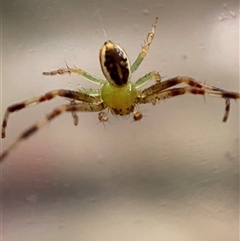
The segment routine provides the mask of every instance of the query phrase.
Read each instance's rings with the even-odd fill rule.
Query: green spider
[[[222,89],[199,82],[192,78],[183,76],[179,76],[162,81],[160,74],[156,71],[152,71],[136,81],[135,83],[131,82],[131,76],[137,70],[147,53],[150,45],[154,37],[157,22],[159,18],[155,18],[152,27],[148,34],[141,51],[134,63],[131,65],[126,53],[120,46],[110,41],[105,42],[100,51],[99,57],[102,70],[106,80],[100,79],[79,68],[70,68],[68,67],[49,72],[44,72],[43,75],[72,74],[80,75],[92,82],[101,86],[101,88],[96,90],[90,89],[77,91],[61,89],[51,91],[41,96],[34,98],[9,106],[5,113],[2,124],[2,138],[4,138],[9,114],[22,109],[31,105],[37,104],[54,98],[58,96],[70,99],[70,104],[62,105],[56,108],[42,119],[27,129],[4,151],[0,157],[0,162],[4,160],[9,153],[22,141],[28,138],[35,133],[42,127],[59,115],[65,112],[71,112],[76,126],[78,122],[76,112],[99,112],[98,119],[102,122],[108,121],[108,115],[110,111],[114,115],[126,116],[133,113],[133,118],[136,122],[142,118],[142,114],[136,107],[141,104],[154,103],[160,100],[188,93],[199,95],[209,95],[225,99],[225,113],[223,119],[224,123],[227,120],[230,108],[230,99],[240,99],[240,93],[226,91]],[[154,84],[140,91],[140,87],[154,79]],[[181,83],[186,84],[186,87],[170,88]]]

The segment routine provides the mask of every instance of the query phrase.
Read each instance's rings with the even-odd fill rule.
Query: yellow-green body
[[[131,65],[126,53],[120,46],[110,41],[106,41],[100,51],[99,55],[102,71],[106,79],[101,79],[79,68],[72,68],[68,67],[48,72],[43,72],[44,75],[70,74],[74,73],[82,76],[92,82],[101,86],[101,89],[81,89],[76,91],[61,89],[55,90],[48,92],[43,95],[14,104],[8,107],[5,112],[2,124],[2,138],[4,138],[8,120],[10,114],[32,105],[41,103],[45,101],[50,100],[56,97],[64,97],[70,100],[69,104],[62,105],[56,108],[42,119],[28,128],[4,151],[0,155],[0,163],[5,159],[8,154],[22,141],[28,138],[53,119],[65,112],[71,112],[74,120],[74,124],[78,125],[78,118],[75,112],[98,112],[98,120],[103,123],[108,121],[108,116],[109,110],[112,114],[126,116],[132,113],[134,121],[138,121],[143,117],[142,113],[138,110],[138,105],[142,104],[151,103],[155,104],[157,101],[189,93],[196,95],[209,95],[225,99],[225,112],[223,121],[226,122],[229,114],[230,106],[230,99],[240,99],[240,93],[228,91],[196,81],[192,78],[183,76],[178,76],[169,79],[162,82],[160,74],[156,71],[152,71],[140,78],[134,83],[131,82],[131,76],[136,71],[146,55],[153,38],[158,18],[156,18],[149,33],[140,53],[134,63]],[[142,90],[138,89],[152,79],[155,79],[155,83],[149,87]],[[186,84],[187,87],[171,88],[179,84]]]
[[[132,113],[135,105],[138,92],[134,84],[130,82],[127,84],[123,86],[119,87],[113,85],[108,82],[106,83],[105,83],[101,90],[101,97],[105,105],[111,110],[113,114],[126,115]]]

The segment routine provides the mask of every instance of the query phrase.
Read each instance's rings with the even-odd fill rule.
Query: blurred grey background
[[[98,122],[97,113],[79,113],[79,125],[75,127],[71,114],[65,114],[53,121],[34,136],[23,143],[5,160],[1,167],[1,198],[2,204],[1,217],[2,225],[1,236],[3,241],[103,240],[128,241],[132,240],[203,241],[238,241],[239,230],[239,102],[231,101],[231,109],[228,123],[221,122],[224,112],[224,99],[187,95],[162,102],[154,106],[150,105],[140,106],[144,118],[138,123],[133,122],[131,117],[123,119],[111,116],[109,122],[105,126]],[[135,0],[131,1],[95,0],[88,1],[2,0],[2,75],[1,109],[2,115],[8,105],[42,94],[50,90],[60,88],[75,89],[81,87],[98,87],[77,76],[63,76],[47,77],[40,74],[44,71],[65,67],[65,60],[70,67],[76,66],[102,78],[98,57],[99,50],[104,42],[109,39],[120,44],[127,52],[133,64],[155,17],[159,17],[155,38],[145,60],[133,77],[133,81],[152,70],[157,70],[166,78],[181,75],[191,76],[200,81],[229,90],[239,91],[239,0],[222,1],[210,0],[197,1],[187,0],[179,1]],[[49,102],[23,110],[10,116],[6,139],[2,141],[3,150],[9,146],[22,131],[60,104],[69,102],[65,99],[56,99]]]

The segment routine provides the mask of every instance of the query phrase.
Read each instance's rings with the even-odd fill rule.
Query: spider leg
[[[171,78],[162,82],[159,82],[147,88],[142,91],[142,95],[147,96],[148,94],[153,95],[151,94],[156,93],[162,90],[164,90],[166,89],[182,83],[190,86],[202,89],[205,89],[219,91],[226,92],[225,90],[209,85],[199,82],[192,78],[184,76],[178,76]]]
[[[161,82],[161,78],[160,74],[156,71],[152,71],[150,72],[136,81],[135,86],[137,89],[144,85],[148,82],[153,79],[155,79],[156,84],[157,83],[160,83]]]
[[[99,96],[101,91],[100,90],[100,89],[85,88],[81,87],[83,88],[78,89],[79,92],[92,96]]]
[[[225,113],[223,118],[223,122],[226,122],[228,118],[230,110],[230,99],[229,98],[225,98]]]
[[[227,120],[230,108],[230,100],[228,99],[240,99],[240,93],[232,92],[225,91],[214,87],[209,88],[187,87],[183,87],[181,88],[175,88],[164,90],[163,89],[156,92],[153,91],[152,93],[148,92],[147,95],[138,97],[138,103],[141,104],[149,103],[153,103],[160,100],[168,98],[171,98],[175,96],[182,95],[188,93],[198,95],[208,95],[223,98],[225,99],[225,112],[223,120],[225,123]],[[164,84],[165,82],[161,83]],[[157,85],[159,84],[154,84]],[[146,90],[145,93],[146,95]]]
[[[152,25],[152,29],[149,32],[147,36],[146,41],[144,41],[144,46],[143,44],[142,49],[134,63],[132,64],[131,69],[131,73],[134,73],[138,68],[145,57],[149,49],[151,43],[154,37],[156,27],[158,19],[158,17],[156,17]]]
[[[46,76],[50,75],[54,75],[73,74],[81,75],[82,76],[91,82],[95,84],[102,85],[107,81],[100,79],[97,77],[79,68],[71,68],[67,66],[66,68],[61,68],[53,71],[47,72],[43,72],[43,75],[47,75]]]
[[[75,111],[70,112],[72,113],[73,121],[75,126],[79,125],[78,124],[78,120],[79,122],[78,116]],[[72,100],[70,100],[70,105],[76,105],[76,103],[74,99]]]
[[[192,78],[184,76],[177,76],[173,78],[172,78],[160,83],[160,82],[147,88],[142,91],[142,96],[146,96],[154,94],[171,87],[175,86],[175,85],[184,83],[185,84],[196,88],[203,89],[218,91],[222,92],[226,92],[225,90],[209,85],[199,82]],[[223,122],[225,122],[227,121],[230,109],[230,102],[229,98],[225,98],[225,113],[223,118]],[[152,103],[154,103],[157,101],[155,100],[156,101]]]
[[[58,96],[68,98],[72,100],[76,100],[85,102],[90,103],[96,103],[100,102],[100,97],[98,96],[91,96],[87,94],[76,91],[60,89],[59,90],[55,90],[48,92],[43,95],[21,102],[12,105],[8,107],[7,108],[5,112],[2,124],[2,138],[6,137],[5,136],[5,130],[7,126],[7,122],[10,114],[14,112],[30,106],[34,104],[38,104],[42,102],[50,100]]]
[[[78,103],[80,104],[70,105],[72,104],[67,105],[63,105],[56,108],[44,118],[40,120],[33,125],[28,128],[21,134],[19,136],[1,155],[0,158],[0,163],[4,160],[9,153],[21,142],[27,139],[38,131],[38,130],[58,116],[64,113],[65,112],[73,112],[71,113],[80,112],[96,112],[104,110],[106,108],[104,104],[102,103],[95,105],[97,104],[89,103]]]

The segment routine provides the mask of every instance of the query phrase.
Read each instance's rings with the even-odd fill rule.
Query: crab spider
[[[62,89],[55,90],[48,92],[43,95],[17,103],[8,107],[5,113],[2,124],[2,139],[6,134],[6,130],[8,119],[10,114],[32,105],[40,103],[58,97],[68,98],[71,103],[63,105],[56,108],[45,117],[34,124],[21,133],[18,137],[0,156],[0,162],[4,160],[9,153],[22,141],[28,138],[49,122],[58,116],[66,112],[71,112],[74,120],[74,124],[77,125],[78,119],[76,112],[98,112],[98,117],[99,121],[104,122],[108,121],[108,113],[110,112],[114,115],[126,116],[133,113],[133,118],[136,122],[141,119],[143,115],[139,110],[135,110],[137,105],[149,103],[155,103],[160,100],[186,94],[187,93],[198,95],[208,95],[218,97],[225,99],[225,113],[222,121],[226,122],[229,114],[230,106],[230,99],[240,99],[240,93],[227,91],[216,87],[199,82],[192,78],[183,76],[179,76],[162,81],[160,74],[156,71],[152,71],[147,74],[133,83],[131,79],[132,74],[137,70],[147,53],[154,36],[158,18],[156,18],[153,23],[152,27],[148,34],[141,51],[132,66],[126,53],[123,48],[111,41],[106,41],[100,51],[99,55],[101,68],[106,80],[101,79],[81,69],[68,67],[49,72],[43,72],[43,75],[72,74],[76,74],[82,76],[91,82],[102,87],[96,90],[92,89],[77,90],[77,91]],[[139,88],[151,80],[155,80],[155,83],[149,87],[142,90]],[[173,87],[179,84],[186,84],[185,87]]]

